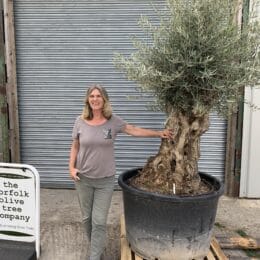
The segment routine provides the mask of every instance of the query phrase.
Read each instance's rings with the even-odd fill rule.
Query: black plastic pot
[[[214,177],[206,174],[200,173],[201,178],[205,179],[215,187],[215,191],[208,194],[193,196],[170,196],[147,192],[133,188],[128,185],[128,179],[136,175],[140,169],[134,169],[124,173],[119,176],[118,182],[122,189],[123,193],[125,221],[126,225],[126,235],[132,249],[140,256],[147,259],[174,260],[185,260],[204,257],[208,254],[217,207],[219,197],[223,194],[224,188],[222,183]]]

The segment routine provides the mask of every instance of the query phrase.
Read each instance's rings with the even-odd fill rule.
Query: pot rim
[[[212,199],[216,197],[220,197],[224,192],[224,184],[220,180],[213,176],[209,174],[201,172],[199,172],[200,176],[202,177],[211,183],[215,188],[215,190],[207,193],[195,195],[191,196],[192,195],[168,195],[160,194],[155,192],[151,192],[143,190],[138,189],[128,185],[126,182],[130,177],[135,176],[132,174],[131,176],[131,173],[136,172],[136,173],[143,168],[134,168],[132,169],[124,172],[119,175],[118,179],[118,183],[119,185],[124,191],[137,194],[138,196],[142,196],[144,198],[158,200],[173,200],[181,202],[184,201],[203,200],[208,199]]]

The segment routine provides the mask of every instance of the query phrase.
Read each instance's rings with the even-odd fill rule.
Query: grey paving
[[[40,260],[83,260],[87,259],[88,253],[87,251],[88,247],[81,223],[81,218],[77,196],[75,190],[45,189],[41,189],[41,255]],[[119,259],[120,243],[120,229],[119,225],[121,216],[123,212],[123,207],[122,203],[121,192],[115,191],[113,197],[108,219],[107,241],[105,255],[105,260],[115,260]]]

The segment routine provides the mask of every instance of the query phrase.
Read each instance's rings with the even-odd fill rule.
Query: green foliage
[[[153,25],[147,17],[142,17],[140,21],[143,30],[149,34],[150,42],[134,38],[133,44],[137,50],[128,57],[116,53],[114,60],[116,67],[125,72],[129,80],[136,81],[142,90],[152,92],[156,98],[158,109],[167,112],[175,110],[188,114],[192,111],[196,113],[204,113],[213,109],[225,116],[231,108],[241,97],[241,88],[248,85],[254,85],[258,82],[260,73],[259,64],[259,23],[255,22],[243,26],[242,32],[234,22],[235,10],[233,0],[168,0],[166,12],[158,12],[160,20],[160,25]]]
[[[255,259],[260,259],[260,250],[248,249],[244,249],[244,251],[248,257],[253,257]]]
[[[222,229],[226,227],[222,224],[218,222],[214,222],[216,223],[214,225],[219,228]]]
[[[240,235],[242,237],[247,238],[248,237],[247,233],[243,230],[242,229],[238,229],[237,231],[236,229],[236,233]]]

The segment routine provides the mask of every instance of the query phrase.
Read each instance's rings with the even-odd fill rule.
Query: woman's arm
[[[70,156],[69,165],[69,169],[71,178],[76,181],[80,179],[77,174],[79,172],[77,168],[75,168],[75,165],[77,156],[79,149],[79,141],[78,139],[74,139],[71,146]]]
[[[127,124],[124,129],[123,132],[130,135],[140,137],[153,137],[168,138],[172,138],[173,134],[171,130],[167,129],[161,130],[163,131],[159,131],[148,129],[146,129],[134,126],[134,125]]]

